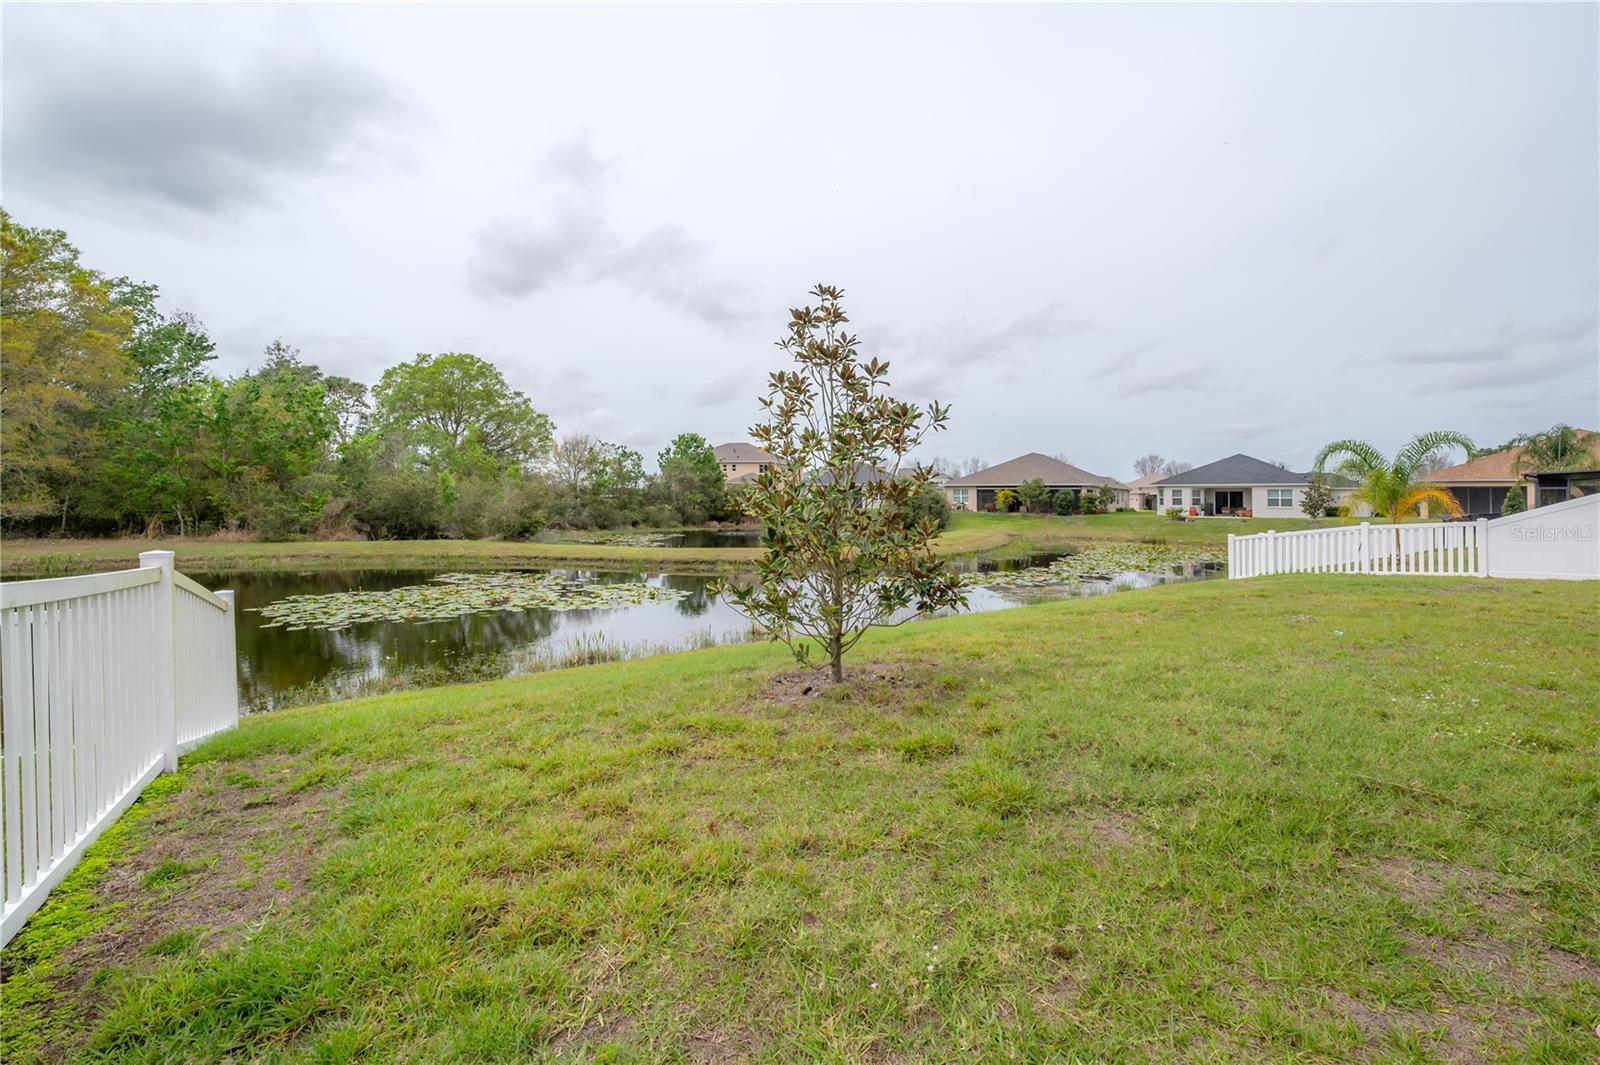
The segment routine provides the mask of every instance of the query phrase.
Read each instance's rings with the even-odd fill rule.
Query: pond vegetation
[[[1158,544],[1124,544],[1103,543],[1088,545],[1072,552],[1059,555],[1046,562],[1018,568],[1001,568],[977,572],[966,577],[967,584],[994,589],[1056,589],[1088,582],[1113,583],[1135,574],[1163,576],[1194,577],[1220,573],[1227,560],[1226,551],[1201,546]]]
[[[666,602],[686,597],[687,592],[638,582],[601,582],[585,576],[571,576],[548,572],[443,573],[428,583],[377,591],[360,590],[318,595],[293,595],[257,610],[269,620],[262,628],[285,626],[292,630],[313,627],[337,631],[355,623],[437,621],[478,613],[536,608],[555,611]]]

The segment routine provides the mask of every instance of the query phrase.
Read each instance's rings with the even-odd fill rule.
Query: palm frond
[[[1436,430],[1418,435],[1397,453],[1394,464],[1396,468],[1405,470],[1408,477],[1415,475],[1434,452],[1450,448],[1461,448],[1470,455],[1474,446],[1470,438],[1461,433],[1448,430]]]
[[[1348,439],[1332,442],[1320,450],[1316,457],[1313,469],[1319,473],[1326,472],[1326,462],[1337,455],[1343,457],[1337,470],[1347,476],[1355,475],[1351,479],[1360,479],[1372,469],[1387,466],[1385,456],[1371,444],[1363,440]]]
[[[1393,520],[1417,511],[1422,503],[1427,503],[1431,508],[1436,508],[1453,518],[1460,519],[1464,512],[1454,495],[1438,485],[1426,483],[1418,483],[1410,486],[1396,501],[1396,511]]]

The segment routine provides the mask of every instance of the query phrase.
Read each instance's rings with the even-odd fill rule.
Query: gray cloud
[[[560,282],[571,280],[590,270],[593,264],[610,254],[616,240],[597,212],[588,205],[568,202],[560,205],[544,220],[501,219],[483,228],[477,236],[477,249],[469,263],[470,286],[482,296],[518,299],[541,292]]]
[[[741,395],[755,396],[759,390],[744,374],[730,376],[710,383],[692,392],[689,398],[698,406],[716,406],[730,401]]]
[[[602,185],[612,177],[618,162],[614,157],[602,157],[597,153],[589,136],[585,134],[572,137],[556,146],[547,153],[540,168],[542,175],[571,183],[583,189],[593,189]]]
[[[1144,355],[1161,346],[1165,341],[1161,339],[1152,339],[1128,347],[1109,360],[1086,375],[1090,379],[1098,380],[1128,372],[1139,365]]]
[[[875,331],[882,349],[892,363],[911,370],[898,382],[911,391],[952,384],[969,373],[985,371],[998,383],[1015,383],[1023,378],[1012,368],[999,373],[993,369],[997,360],[1016,358],[1055,346],[1094,327],[1093,320],[1071,316],[1060,303],[1051,303],[1020,314],[998,326],[958,322],[949,323],[930,329],[907,332],[893,329]]]
[[[728,326],[751,319],[755,312],[746,288],[715,275],[707,245],[674,223],[657,226],[634,241],[620,237],[604,216],[599,192],[615,162],[599,158],[585,137],[564,142],[546,156],[541,171],[579,187],[571,195],[555,203],[544,218],[503,218],[481,229],[468,265],[469,286],[481,296],[517,300],[545,291],[560,283],[612,282],[713,326]]]
[[[1421,379],[1412,389],[1413,395],[1435,395],[1547,385],[1587,368],[1591,389],[1600,363],[1600,358],[1592,347],[1576,347],[1544,355],[1500,358],[1487,365],[1468,364],[1466,369]]]
[[[1161,394],[1173,392],[1207,392],[1214,391],[1221,386],[1214,373],[1205,366],[1191,365],[1151,373],[1136,379],[1126,380],[1113,391],[1118,398]]]
[[[1480,343],[1451,347],[1403,350],[1378,361],[1411,366],[1454,366],[1499,362],[1512,358],[1525,348],[1581,341],[1595,331],[1597,320],[1593,310],[1566,315],[1544,324],[1505,327],[1498,331],[1496,336]]]
[[[199,214],[216,214],[254,203],[278,201],[284,179],[326,173],[345,167],[405,113],[398,96],[385,79],[358,65],[320,52],[295,49],[234,56],[224,63],[203,49],[163,51],[115,30],[113,24],[84,20],[71,33],[5,49],[4,149],[7,182],[48,189],[66,202],[139,201]]]

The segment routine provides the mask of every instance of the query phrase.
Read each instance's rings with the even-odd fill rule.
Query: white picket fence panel
[[[1370,523],[1284,533],[1272,531],[1250,535],[1228,535],[1229,578],[1234,579],[1283,573],[1317,572],[1392,575],[1414,575],[1485,576],[1486,519],[1471,523],[1424,523],[1376,526]]]
[[[233,593],[211,592],[175,571],[170,550],[141,553],[140,568],[92,575],[0,584],[0,824],[3,828],[3,914],[0,918],[0,945],[9,941],[88,848],[162,770],[176,771],[178,754],[238,721]]]

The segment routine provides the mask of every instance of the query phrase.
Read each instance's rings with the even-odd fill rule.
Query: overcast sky
[[[790,308],[818,281],[840,285],[867,350],[891,360],[897,395],[953,404],[952,428],[925,453],[999,461],[1035,449],[1117,477],[1149,450],[1198,464],[1239,451],[1302,468],[1327,440],[1358,435],[1390,449],[1418,430],[1453,427],[1487,443],[1557,422],[1600,424],[1600,119],[1596,5],[636,7],[6,6],[0,200],[21,224],[64,228],[94,268],[159,284],[168,307],[197,313],[218,343],[221,371],[239,372],[279,335],[325,369],[373,383],[386,367],[421,351],[469,350],[493,361],[559,425],[654,452],[680,430],[742,440]]]

